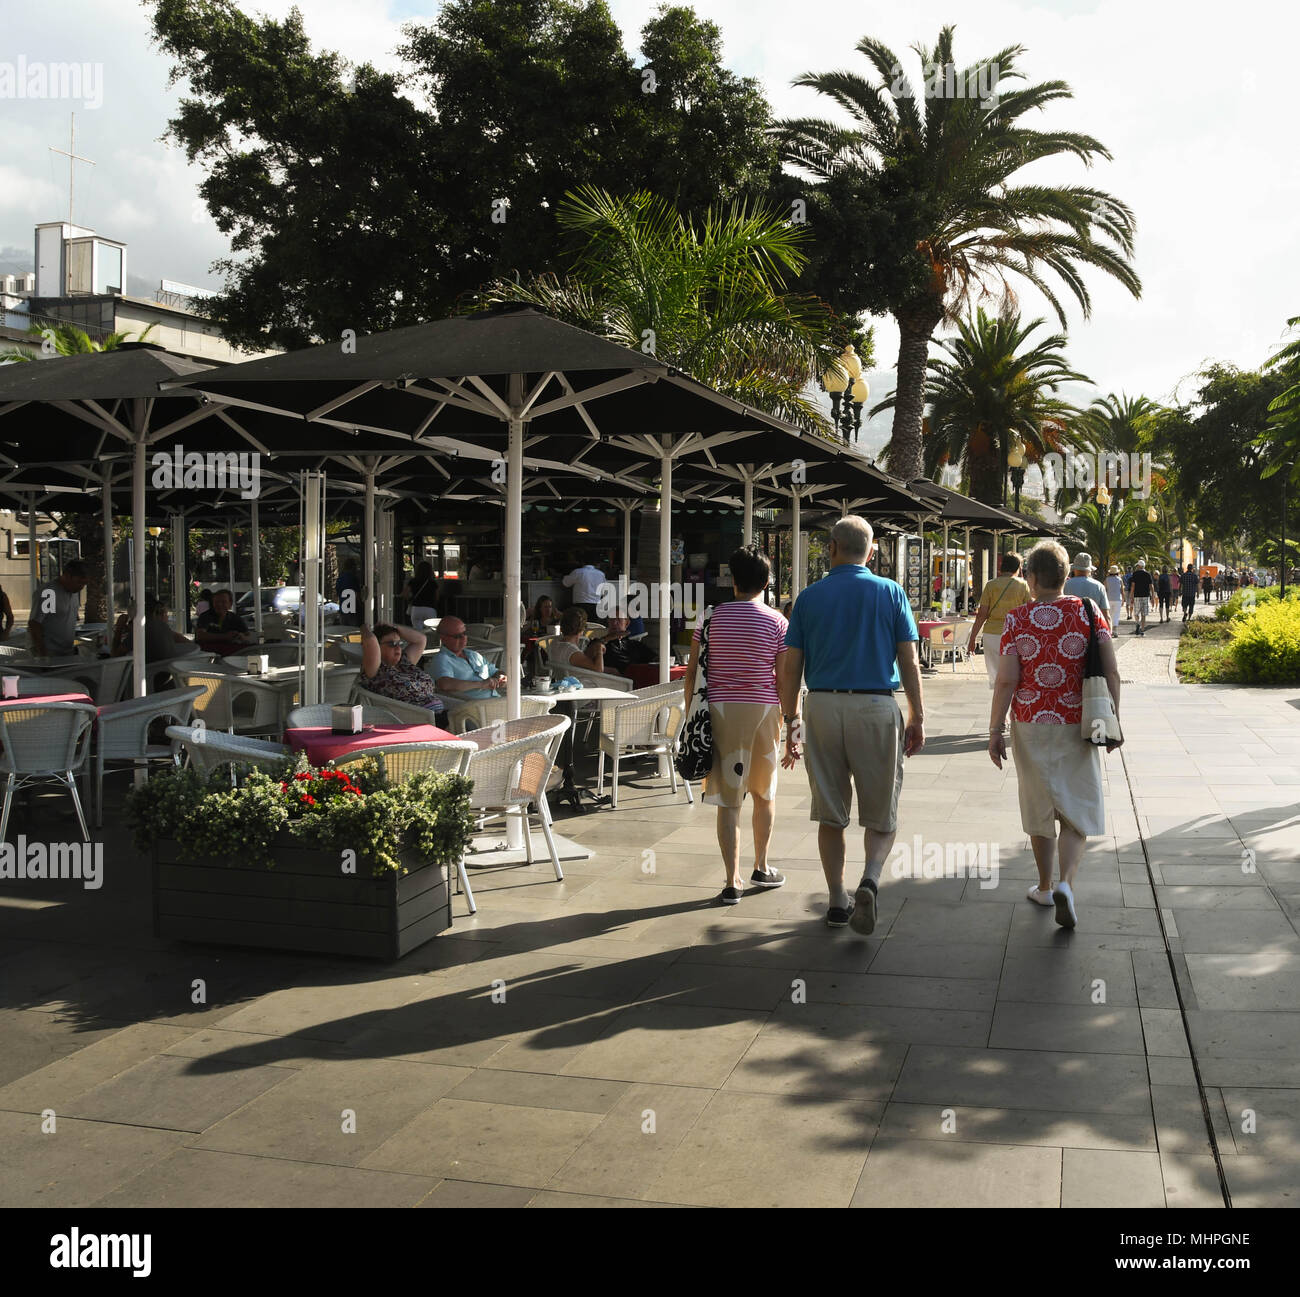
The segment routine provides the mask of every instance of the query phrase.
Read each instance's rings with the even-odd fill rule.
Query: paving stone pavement
[[[981,660],[926,677],[929,743],[907,766],[898,841],[920,850],[918,876],[886,877],[875,936],[824,928],[825,899],[803,773],[783,775],[772,858],[790,882],[723,909],[712,809],[673,798],[650,764],[626,778],[618,810],[559,820],[560,830],[596,850],[556,884],[548,865],[474,871],[478,916],[458,904],[454,929],[394,965],[168,944],[151,937],[147,864],[118,832],[107,838],[105,887],[90,893],[71,883],[0,883],[0,1206],[227,1206],[1221,1206],[1220,1164],[1235,1206],[1295,1206],[1300,1166],[1300,691],[1174,686],[1151,665],[1173,644],[1176,627],[1121,639],[1126,747],[1106,759],[1107,835],[1090,841],[1078,884],[1079,928],[1068,934],[1023,896],[1035,873],[1018,818],[1014,769],[997,772],[985,754],[989,698]],[[997,873],[936,868],[933,850],[962,844],[997,852]],[[67,838],[73,822],[53,799],[17,830]],[[207,1005],[191,1002],[195,978],[207,984]],[[41,1113],[54,1110],[57,1130],[43,1134]]]

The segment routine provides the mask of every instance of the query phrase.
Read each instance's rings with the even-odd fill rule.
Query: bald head
[[[459,655],[463,656],[467,641],[466,629],[465,624],[459,617],[448,616],[441,619],[437,629],[441,646]]]
[[[831,530],[830,537],[835,546],[834,562],[864,565],[870,557],[874,542],[873,528],[864,518],[854,515],[849,515],[840,519]]]

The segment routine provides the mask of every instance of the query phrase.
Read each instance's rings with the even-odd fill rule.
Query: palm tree
[[[93,340],[84,330],[71,323],[59,323],[51,327],[34,324],[29,327],[27,333],[42,338],[52,345],[54,355],[65,356],[111,351],[128,341],[144,341],[157,326],[154,322],[136,335],[123,331],[111,332],[101,342]],[[0,363],[11,362],[26,362],[35,359],[30,353],[15,349],[0,353]]]
[[[1065,327],[1065,314],[1047,273],[1065,285],[1089,317],[1092,303],[1081,270],[1090,266],[1112,276],[1138,297],[1142,286],[1130,263],[1135,225],[1132,211],[1117,198],[1092,186],[1028,184],[1015,179],[1023,167],[1040,159],[1071,153],[1086,164],[1111,155],[1095,138],[1073,132],[1032,130],[1018,123],[1029,112],[1073,95],[1067,84],[1056,80],[1012,90],[1007,83],[1025,80],[1016,63],[1024,48],[1015,45],[958,73],[953,56],[953,27],[944,27],[933,50],[916,46],[929,78],[923,99],[903,74],[898,56],[869,36],[856,45],[876,73],[874,80],[846,71],[803,75],[794,82],[829,96],[854,119],[852,128],[813,117],[780,123],[783,160],[802,168],[823,186],[838,187],[872,215],[870,245],[861,248],[859,278],[875,308],[891,312],[900,329],[893,431],[894,471],[908,480],[919,475],[928,342],[941,322],[956,320],[976,297],[1015,298],[1009,279],[1025,279],[1044,294]]]
[[[574,236],[577,256],[568,276],[541,275],[526,281],[496,280],[475,298],[474,306],[506,301],[526,301],[560,318],[629,347],[655,355],[734,399],[816,431],[828,431],[828,421],[806,390],[832,362],[834,318],[826,304],[811,296],[785,293],[786,277],[796,275],[806,260],[800,248],[807,233],[777,215],[739,205],[709,213],[698,223],[678,213],[669,203],[647,192],[620,198],[588,186],[565,199],[556,215],[560,225]]]
[[[1150,449],[1155,422],[1164,412],[1164,408],[1144,396],[1130,397],[1124,394],[1111,393],[1094,400],[1078,421],[1077,430],[1083,443],[1097,458],[1096,482],[1101,483],[1106,466],[1103,461],[1106,455],[1121,457],[1126,465],[1131,463],[1130,457]],[[1086,489],[1059,483],[1054,502],[1057,509],[1062,511],[1086,495]],[[1105,484],[1119,501],[1137,487],[1126,468],[1127,486],[1108,480]],[[1152,474],[1152,488],[1161,487],[1166,483],[1163,475]]]
[[[1036,462],[1048,451],[1061,451],[1067,444],[1077,408],[1053,395],[1060,383],[1091,380],[1070,368],[1062,350],[1067,340],[1061,332],[1030,342],[1030,335],[1045,325],[1041,318],[1024,325],[1015,313],[994,317],[979,309],[973,319],[957,321],[957,336],[940,340],[945,356],[930,359],[926,396],[930,409],[922,447],[925,474],[933,477],[944,464],[959,467],[975,498],[993,505],[1006,503],[1007,454],[1019,440],[1029,461]],[[876,406],[873,413],[895,405],[893,396]],[[883,452],[893,466],[892,443]]]
[[[1083,550],[1096,557],[1098,566],[1103,573],[1113,563],[1121,563],[1166,554],[1168,535],[1164,527],[1148,518],[1148,505],[1146,501],[1130,500],[1102,511],[1093,500],[1076,505],[1064,523],[1077,534]]]

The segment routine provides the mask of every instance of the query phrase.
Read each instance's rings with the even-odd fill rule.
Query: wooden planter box
[[[445,866],[418,865],[414,855],[401,857],[410,872],[370,877],[361,863],[355,875],[341,873],[339,852],[292,845],[275,846],[273,868],[195,860],[182,843],[169,840],[155,843],[153,855],[154,934],[159,937],[201,942],[389,959],[397,959],[451,926],[451,895]]]

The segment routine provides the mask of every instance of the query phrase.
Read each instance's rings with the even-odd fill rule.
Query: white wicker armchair
[[[571,723],[567,716],[538,716],[505,722],[467,733],[464,738],[476,746],[467,771],[474,782],[470,805],[485,819],[518,814],[522,819],[527,862],[534,863],[529,804],[534,803],[557,880],[564,880],[553,836],[546,788],[561,743]]]
[[[122,701],[100,708],[95,743],[95,823],[102,827],[104,803],[103,785],[106,763],[129,762],[132,770],[142,763],[147,767],[151,762],[164,760],[179,765],[179,745],[149,744],[149,730],[155,722],[165,719],[177,725],[188,726],[195,701],[203,692],[200,686],[187,689],[171,690]]]
[[[448,727],[453,733],[464,734],[472,730],[483,729],[505,720],[507,715],[507,699],[503,697],[488,699],[471,699],[456,695],[438,694],[439,700],[448,713]],[[521,698],[520,703],[521,718],[536,717],[548,714],[552,705],[549,701],[533,698]]]
[[[204,693],[195,701],[194,714],[203,719],[209,730],[223,729],[232,732],[261,734],[282,733],[291,695],[254,676],[229,672],[180,670],[175,673],[184,688],[200,686]]]
[[[293,756],[293,751],[285,745],[237,735],[205,727],[169,726],[166,731],[168,737],[184,745],[192,766],[205,775],[224,765],[256,767],[273,774],[279,773]]]
[[[321,703],[312,705],[299,706],[290,710],[286,719],[286,728],[307,728],[331,726],[334,703]],[[362,715],[362,723],[371,725],[396,724],[401,721],[395,713],[386,706],[363,706]]]
[[[632,702],[609,702],[602,711],[598,766],[598,795],[603,794],[606,755],[613,761],[611,809],[617,809],[619,768],[622,757],[634,755],[657,755],[667,757],[672,794],[677,792],[677,774],[672,761],[678,733],[684,718],[682,687],[678,684],[670,690],[663,685],[651,686],[645,692],[637,691]],[[688,802],[694,801],[689,781],[683,780]]]
[[[400,701],[366,690],[362,684],[362,678],[358,677],[353,684],[350,695],[347,701],[388,711],[401,722],[413,724],[433,724],[435,716],[434,709]]]
[[[90,838],[74,776],[75,772],[83,768],[90,749],[90,732],[96,718],[96,708],[88,704],[62,702],[0,708],[0,772],[7,776],[0,822],[0,841],[5,840],[14,793],[30,783],[55,781],[64,784],[71,794],[85,841]]]

